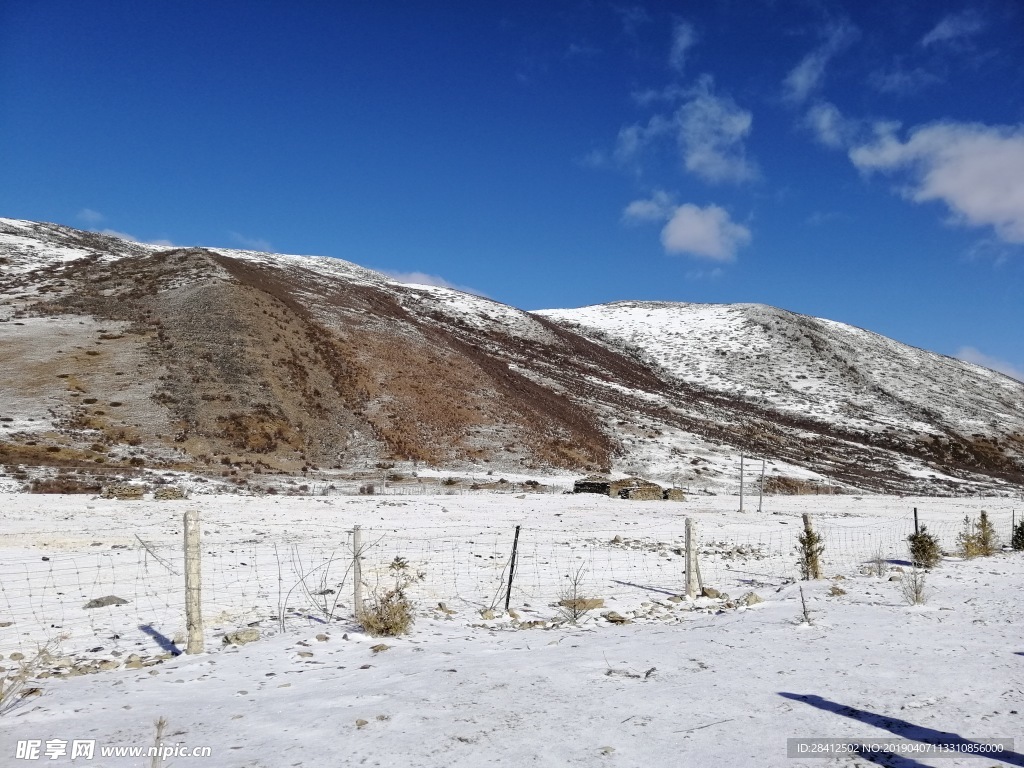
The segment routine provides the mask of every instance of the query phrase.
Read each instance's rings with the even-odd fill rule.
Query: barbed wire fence
[[[445,610],[477,621],[480,612],[503,610],[506,598],[513,609],[547,621],[557,616],[557,603],[573,585],[574,594],[603,599],[605,606],[622,614],[685,592],[684,528],[681,516],[667,520],[587,525],[522,524],[514,570],[510,567],[515,524],[467,523],[362,528],[361,571],[365,594],[371,597],[393,584],[395,558],[421,577],[407,591],[422,612],[444,604]],[[0,654],[28,653],[52,640],[60,640],[66,653],[100,656],[140,653],[177,653],[186,643],[184,554],[181,520],[142,525],[125,537],[123,529],[91,529],[89,536],[118,532],[132,543],[106,544],[92,541],[88,548],[31,555],[11,545],[0,549]],[[353,526],[317,522],[312,541],[306,528],[288,523],[233,518],[212,506],[202,509],[202,613],[208,638],[252,624],[270,631],[333,625],[353,626]],[[738,598],[747,591],[775,587],[800,577],[796,552],[800,516],[771,514],[719,525],[711,512],[698,518],[698,557],[703,583]],[[861,524],[854,518],[814,516],[814,526],[825,546],[822,561],[825,577],[858,573],[879,555],[891,564],[909,566],[907,538],[915,529],[910,511],[904,516]],[[921,519],[946,552],[955,551],[962,521]],[[989,514],[1004,544],[1009,542],[1011,512]]]

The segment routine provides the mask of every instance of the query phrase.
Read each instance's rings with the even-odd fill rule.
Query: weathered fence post
[[[363,603],[361,561],[362,550],[361,533],[361,526],[355,525],[353,529],[352,539],[353,561],[352,569],[353,577],[353,611],[356,619],[359,620],[362,616],[364,607]]]
[[[513,545],[509,568],[509,573],[506,596],[505,603],[505,611],[508,612],[510,605],[512,587],[516,563],[518,540],[521,526],[516,524]]]
[[[685,518],[685,582],[686,596],[692,599],[696,597],[698,585],[696,548],[696,535],[694,523],[691,518]]]
[[[197,508],[185,511],[184,518],[185,580],[186,600],[186,619],[187,641],[186,653],[197,654],[204,652],[203,625],[201,607],[201,546],[199,512]]]
[[[919,535],[919,526],[918,513],[918,509],[913,507],[914,519],[914,531],[915,535]]]
[[[740,462],[740,482],[739,486],[740,502],[739,512],[744,512],[744,457],[741,453]]]
[[[766,465],[766,461],[763,457],[762,462],[762,467],[759,488],[758,513],[762,513],[763,493],[764,480]]]
[[[801,555],[804,565],[806,579],[821,579],[820,561],[821,541],[820,537],[816,535],[812,528],[810,515],[805,512],[802,516],[804,528],[804,539],[801,543],[802,550]]]

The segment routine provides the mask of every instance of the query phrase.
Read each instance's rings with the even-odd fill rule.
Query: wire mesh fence
[[[620,612],[685,592],[683,516],[668,517],[563,523],[556,519],[521,526],[514,571],[510,561],[516,526],[489,521],[402,525],[383,523],[362,527],[361,567],[364,592],[371,599],[394,582],[396,560],[417,577],[407,593],[423,611],[441,604],[466,616],[508,605],[550,618],[557,614],[557,602],[569,593],[596,598]],[[26,555],[26,548],[4,548],[0,585],[0,654],[24,653],[57,637],[74,653],[176,651],[185,641],[185,593],[181,521],[170,518],[118,532],[123,543],[76,542],[71,550]],[[257,623],[266,628],[351,622],[353,611],[353,526],[319,521],[311,525],[236,518],[211,505],[202,510],[202,611],[208,634]],[[766,514],[721,522],[710,515],[698,516],[698,559],[703,583],[738,597],[745,591],[775,587],[800,577],[796,551],[801,528],[799,516]],[[817,515],[813,523],[824,544],[824,577],[857,573],[878,556],[893,564],[908,565],[907,536],[914,531],[914,514],[866,521],[856,517]],[[954,552],[963,523],[948,516],[938,520],[921,519],[946,552]],[[1011,511],[989,515],[1004,543],[1010,541]]]

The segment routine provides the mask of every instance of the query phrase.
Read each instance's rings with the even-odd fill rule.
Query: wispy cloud
[[[738,249],[750,243],[752,236],[748,228],[733,221],[725,209],[715,205],[703,207],[688,203],[677,206],[673,204],[669,195],[662,191],[657,191],[648,199],[634,200],[624,210],[622,216],[623,222],[633,224],[665,221],[661,234],[661,242],[667,254],[686,254],[718,262],[734,262]]]
[[[662,190],[656,190],[650,198],[631,201],[624,210],[622,216],[623,222],[629,224],[645,223],[665,220],[671,216],[674,206],[670,195]]]
[[[688,52],[695,45],[697,38],[695,28],[688,22],[681,20],[675,20],[672,31],[672,39],[669,56],[669,65],[680,74],[684,71]]]
[[[170,247],[175,247],[174,243],[166,239],[154,239],[146,240],[138,238],[131,234],[109,228],[105,228],[100,230],[91,230],[96,231],[100,234],[142,244]]]
[[[869,84],[879,92],[900,96],[906,96],[918,94],[927,87],[941,82],[941,77],[921,67],[905,69],[898,66],[888,70],[878,70],[872,73],[868,79]]]
[[[233,231],[229,231],[229,235],[232,240],[238,244],[249,250],[264,252],[274,252],[271,243],[265,239],[248,237],[240,233]]]
[[[783,93],[786,100],[795,104],[801,103],[822,87],[828,63],[857,39],[860,31],[848,21],[843,20],[829,24],[822,31],[824,39],[821,44],[808,53],[788,74],[783,82]]]
[[[752,129],[752,113],[739,107],[729,96],[715,96],[712,77],[705,75],[700,79],[691,99],[680,107],[675,116],[679,144],[686,169],[705,180],[713,183],[750,181],[758,176],[757,168],[746,156],[744,141]]]
[[[483,297],[489,298],[487,294],[474,288],[453,283],[442,277],[418,271],[406,272],[387,270],[381,269],[381,273],[400,283],[406,284],[431,286],[451,289]]]
[[[914,129],[904,142],[898,138],[895,125],[883,126],[874,141],[853,148],[849,154],[851,161],[860,171],[900,174],[905,183],[902,193],[913,202],[941,201],[949,208],[955,222],[974,227],[991,226],[1001,240],[1011,243],[1024,243],[1024,126],[990,126],[974,123],[938,122]]]
[[[803,123],[812,133],[818,142],[828,147],[836,149],[849,146],[861,126],[858,122],[845,117],[835,105],[829,102],[818,102],[810,107],[805,115]]]
[[[88,208],[83,208],[76,214],[76,218],[80,221],[88,225],[93,226],[97,225],[105,220],[105,216],[101,213],[95,210]]]
[[[1024,368],[1012,364],[1004,360],[987,355],[972,346],[964,346],[959,349],[955,355],[956,358],[988,368],[1024,382]]]
[[[626,36],[631,38],[636,36],[639,29],[642,25],[649,23],[653,20],[648,11],[642,5],[631,5],[615,9],[621,19],[623,32]]]
[[[945,15],[920,41],[919,45],[923,47],[933,46],[938,44],[955,45],[963,42],[984,29],[986,25],[985,19],[973,8],[967,8],[963,12]]]

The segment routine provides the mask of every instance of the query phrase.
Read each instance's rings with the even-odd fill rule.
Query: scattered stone
[[[600,754],[606,756],[613,754],[616,751],[614,746],[604,746],[599,749]]]
[[[108,671],[116,669],[120,666],[120,662],[113,660],[103,660],[98,663],[98,669],[104,671]]]
[[[746,594],[740,601],[748,607],[756,604],[764,602],[762,598],[754,592],[752,591]]]
[[[255,628],[248,628],[224,634],[223,643],[229,645],[240,646],[260,639],[260,631]]]
[[[109,595],[88,601],[83,607],[85,609],[91,609],[110,606],[113,605],[123,605],[128,604],[129,601],[113,595]]]
[[[832,585],[829,592],[829,596],[841,596],[847,594],[846,590],[842,589],[837,585]]]
[[[712,599],[718,599],[722,597],[722,593],[718,590],[712,587],[704,587],[702,590],[701,595]]]
[[[609,611],[600,615],[611,624],[627,624],[631,623],[629,619],[614,611]]]
[[[901,581],[901,576],[899,575],[891,575],[888,580],[891,582],[896,582]]]
[[[187,498],[187,494],[181,489],[175,486],[163,486],[155,491],[153,495],[154,500],[182,500]]]
[[[599,609],[604,607],[604,600],[600,598],[568,598],[559,601],[558,605],[576,613]]]
[[[128,500],[141,500],[148,489],[146,486],[126,483],[115,483],[104,488],[100,494],[101,498],[107,499]]]
[[[681,603],[685,600],[682,596],[677,595],[673,595],[667,598],[668,601],[674,603]]]
[[[438,602],[437,610],[446,615],[453,615],[457,612],[449,608],[448,608],[444,602]]]
[[[368,724],[367,720],[360,718],[355,721],[356,727],[360,729],[364,728]]]
[[[385,651],[392,647],[383,643],[380,643],[373,646],[369,649],[375,654]]]
[[[9,655],[9,659],[12,661],[20,661],[25,659],[25,655],[19,652],[14,652]]]
[[[12,621],[3,621],[1,622],[0,623],[0,628],[5,628],[13,625],[15,623]]]
[[[329,636],[328,635],[323,633],[320,633],[316,635],[316,640],[320,641],[321,642],[325,642],[329,640]]]
[[[523,622],[518,625],[519,629],[547,628],[547,622],[543,620],[533,620],[529,621]]]
[[[301,658],[309,658],[314,656],[315,655],[311,652],[307,651],[300,651],[296,654]]]
[[[496,618],[496,615],[494,611],[490,609],[485,609],[480,612],[481,618],[485,620],[492,620]]]

